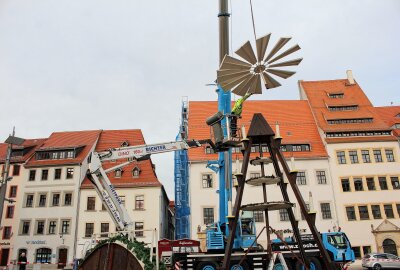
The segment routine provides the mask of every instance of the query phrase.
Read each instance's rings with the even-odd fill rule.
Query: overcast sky
[[[18,136],[28,138],[47,137],[54,131],[66,131],[96,129],[142,129],[147,143],[155,143],[174,140],[178,130],[182,97],[187,95],[190,100],[216,100],[215,88],[205,85],[215,80],[218,63],[218,1],[192,0],[112,0],[0,0],[0,137],[3,141],[15,125]],[[309,0],[253,0],[257,36],[272,32],[272,42],[283,36],[293,36],[292,46],[297,42],[303,49],[295,55],[305,57],[295,75],[284,82],[282,87],[251,98],[256,99],[298,99],[297,80],[324,80],[345,78],[346,69],[352,69],[355,78],[376,106],[400,105],[400,73],[397,65],[400,61],[400,0],[337,0],[333,1]],[[232,16],[232,47],[234,51],[253,36],[249,0],[231,0]],[[173,200],[173,153],[153,156],[159,178],[165,186],[169,195]]]

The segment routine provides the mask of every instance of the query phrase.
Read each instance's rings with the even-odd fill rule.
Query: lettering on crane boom
[[[152,146],[146,147],[146,152],[157,152],[161,151],[166,150],[166,146],[164,145],[158,145],[156,146]]]
[[[104,190],[102,192],[104,200],[108,207],[112,215],[113,215],[117,222],[122,222],[121,219],[121,218],[118,212],[115,208],[111,199]]]

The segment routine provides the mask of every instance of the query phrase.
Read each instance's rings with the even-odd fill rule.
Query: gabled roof
[[[22,163],[29,159],[40,146],[44,143],[46,139],[42,138],[38,138],[40,139],[25,139],[24,143],[22,145],[18,146],[13,146],[13,150],[23,150],[25,155],[21,156],[12,156],[11,161],[11,163]],[[0,143],[0,163],[4,163],[5,162],[8,146],[8,144],[2,143]]]
[[[108,176],[112,184],[117,187],[150,187],[155,186],[159,187],[163,185],[158,181],[151,159],[147,160],[137,162],[135,161],[128,165],[123,167],[121,177],[115,177],[115,172],[110,172]],[[130,146],[146,144],[141,130],[137,129],[131,129],[129,130],[102,130],[95,149],[96,152],[101,152],[108,149],[121,147],[124,142],[128,142]],[[120,160],[104,162],[103,167],[104,169],[110,168],[127,161],[127,159],[122,159]],[[92,188],[90,181],[86,178],[83,182],[81,188]],[[140,171],[139,177],[135,178],[133,177],[132,172],[135,167],[139,167]]]
[[[293,155],[296,158],[313,158],[328,157],[317,128],[307,101],[295,100],[288,100],[258,101],[248,100],[244,103],[242,117],[238,122],[238,126],[245,125],[247,131],[254,113],[262,113],[265,118],[275,131],[275,123],[278,122],[280,127],[280,132],[283,139],[282,144],[310,144],[312,150],[308,152],[284,152],[285,156],[289,157]],[[210,138],[210,128],[205,122],[207,118],[217,112],[217,101],[189,101],[188,132],[189,139],[203,139]],[[204,147],[189,149],[189,160],[194,161],[201,161],[217,159],[217,154],[206,154]],[[237,158],[234,153],[233,158]],[[239,159],[242,155],[237,155]]]
[[[304,90],[307,99],[313,111],[314,115],[319,127],[325,132],[358,131],[390,130],[390,128],[386,122],[382,120],[370,101],[361,88],[356,82],[354,85],[349,85],[347,79],[341,79],[339,80],[315,81],[299,81],[300,90]],[[328,124],[326,120],[343,119],[358,119],[360,118],[373,118],[372,123],[342,124]],[[358,106],[357,110],[351,111],[331,111],[327,108],[330,106],[350,106],[353,105],[357,105]],[[328,93],[344,93],[343,98],[330,98]]]
[[[66,165],[81,164],[85,158],[87,158],[91,148],[93,147],[99,136],[101,131],[99,130],[93,130],[89,131],[79,131],[57,132],[52,133],[50,136],[37,150],[53,150],[77,148],[83,148],[75,158],[63,159],[37,160],[34,154],[31,159],[28,160],[26,167],[52,166],[59,165]]]

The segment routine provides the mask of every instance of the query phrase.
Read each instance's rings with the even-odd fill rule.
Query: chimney
[[[355,85],[355,81],[353,75],[352,70],[347,70],[346,73],[347,73],[348,85]]]

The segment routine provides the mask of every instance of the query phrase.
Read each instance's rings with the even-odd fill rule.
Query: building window
[[[4,226],[3,229],[3,239],[10,239],[11,237],[12,231],[12,227],[10,226]]]
[[[371,163],[370,154],[369,155],[369,150],[361,150],[362,157],[363,161],[363,163]]]
[[[68,151],[67,154],[67,158],[74,158],[74,151]]]
[[[372,214],[374,219],[380,219],[382,218],[381,214],[380,205],[371,205]]]
[[[122,174],[122,170],[121,169],[117,169],[114,171],[114,175],[116,178],[120,178]]]
[[[361,259],[361,251],[359,246],[355,247],[352,247],[352,249],[354,252],[355,258],[357,259]]]
[[[203,221],[205,225],[214,223],[214,208],[203,208]]]
[[[55,234],[56,232],[57,221],[50,221],[49,224],[48,234]]]
[[[19,176],[20,172],[20,165],[15,164],[14,166],[13,164],[13,176]]]
[[[356,220],[356,216],[354,207],[352,206],[348,206],[350,207],[346,207],[346,211],[347,217],[349,221]]]
[[[350,160],[352,164],[359,163],[358,156],[358,154],[356,150],[351,150],[353,151],[349,151],[349,154]]]
[[[349,192],[351,191],[349,179],[341,179],[342,188],[343,192]]]
[[[326,173],[325,171],[316,171],[317,180],[318,184],[327,184]]]
[[[385,206],[384,204],[384,209],[386,217],[387,218],[394,218],[394,214],[393,209],[391,204],[386,204]]]
[[[87,208],[86,210],[90,211],[94,211],[95,209],[95,202],[96,200],[95,199],[97,198],[93,197],[88,197],[87,200]]]
[[[38,263],[51,263],[51,259],[52,253],[51,249],[47,248],[40,248],[36,250],[36,255],[35,262]]]
[[[64,198],[64,204],[65,206],[69,206],[72,205],[72,193],[65,193]]]
[[[280,209],[279,211],[280,221],[289,221],[289,215],[287,209]]]
[[[56,169],[55,170],[55,175],[54,179],[57,180],[61,179],[61,177],[62,169],[60,168]]]
[[[202,177],[202,187],[205,188],[212,188],[213,186],[213,179],[212,174],[203,174]]]
[[[135,209],[138,210],[144,210],[144,195],[139,195],[135,196]]]
[[[15,206],[11,205],[13,206],[7,206],[6,211],[6,218],[13,218],[14,214],[14,210]]]
[[[28,180],[31,181],[35,181],[36,170],[30,170],[29,172],[29,176]]]
[[[344,93],[330,93],[329,92],[328,97],[331,98],[337,99],[342,98],[344,97]]]
[[[37,221],[36,226],[36,234],[44,234],[44,231],[45,221],[41,220],[42,221]]]
[[[264,212],[262,211],[253,211],[253,215],[255,222],[264,222]]]
[[[101,237],[107,237],[109,232],[109,223],[101,223]]]
[[[321,203],[321,207],[322,217],[324,219],[331,219],[332,217],[330,206],[330,203]]]
[[[47,170],[42,170],[41,180],[45,180],[44,181],[48,179],[48,170],[46,169]]]
[[[124,207],[125,205],[125,196],[119,196],[120,202]]]
[[[399,178],[397,177],[390,177],[391,179],[391,181],[393,189],[400,189],[400,187]]]
[[[369,219],[369,215],[368,208],[367,206],[358,206],[360,219],[362,220],[366,220]]]
[[[338,162],[340,164],[346,164],[346,160],[345,153],[344,151],[338,151],[336,152],[337,156]]]
[[[132,170],[132,174],[133,178],[139,178],[140,173],[140,169],[137,167],[136,167]]]
[[[352,119],[331,119],[327,120],[328,124],[352,124],[367,123],[371,123],[373,122],[373,118],[354,118]]]
[[[386,177],[378,177],[379,181],[380,189],[383,190],[388,190],[388,187]]]
[[[22,235],[27,235],[29,234],[30,222],[31,221],[22,221],[21,234]]]
[[[10,186],[9,194],[9,198],[15,198],[17,195],[17,186]]]
[[[296,181],[297,185],[306,185],[307,183],[306,179],[306,175],[304,171],[300,172],[297,173]]]
[[[387,162],[393,162],[395,161],[394,157],[393,150],[389,149],[385,149],[385,151]]]
[[[94,231],[94,223],[86,223],[85,230],[85,237],[91,237],[93,235]]]
[[[397,212],[400,217],[400,204],[396,204]]]
[[[363,191],[364,189],[363,190],[363,185],[362,178],[354,178],[354,183],[355,191]]]
[[[41,207],[45,207],[46,205],[46,196],[47,198],[46,194],[40,194],[39,198],[39,202],[38,206]]]
[[[353,111],[358,109],[358,105],[344,105],[346,106],[341,105],[339,106],[328,106],[328,110],[331,111]]]
[[[33,207],[34,195],[32,194],[27,194],[26,196],[26,200],[25,207]]]
[[[143,237],[144,235],[144,222],[135,222],[135,236],[138,237]]]
[[[383,162],[381,151],[382,150],[373,150],[375,162],[380,163],[378,162]]]
[[[60,202],[60,195],[59,193],[55,193],[54,195],[53,193],[52,200],[52,206],[59,206]]]
[[[61,224],[62,224],[61,230],[61,234],[69,234],[70,222],[70,220],[62,220]]]
[[[72,179],[74,174],[74,168],[67,168],[66,178],[68,179]]]
[[[366,178],[366,179],[368,190],[372,191],[370,190],[376,190],[374,178],[370,177]]]

